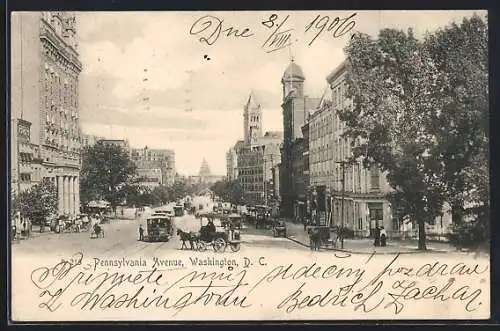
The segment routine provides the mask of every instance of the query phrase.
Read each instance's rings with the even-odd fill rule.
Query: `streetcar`
[[[147,219],[147,235],[145,236],[145,240],[151,242],[166,242],[170,239],[174,232],[172,221],[171,217],[164,215],[153,215]]]

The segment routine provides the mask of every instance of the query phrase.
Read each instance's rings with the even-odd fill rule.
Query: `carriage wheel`
[[[223,253],[225,251],[226,245],[226,241],[222,238],[218,238],[214,240],[213,245],[214,251],[217,252]]]
[[[239,251],[241,247],[240,243],[231,243],[230,246],[232,252],[237,252]]]
[[[203,252],[207,250],[207,246],[205,242],[200,240],[200,241],[197,242],[197,250],[201,252]]]

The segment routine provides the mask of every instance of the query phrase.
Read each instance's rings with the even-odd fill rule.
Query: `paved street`
[[[141,223],[145,229],[146,219],[153,211],[147,211],[136,220],[111,220],[109,224],[103,224],[105,238],[90,239],[90,232],[74,233],[59,233],[49,232],[41,233],[33,232],[33,237],[28,240],[23,240],[13,243],[13,257],[19,254],[61,255],[65,256],[80,251],[86,255],[99,256],[117,256],[124,257],[140,255],[145,257],[166,254],[166,252],[179,252],[181,244],[176,234],[169,242],[138,242],[138,228]],[[270,231],[266,230],[255,233],[254,229],[242,230],[242,238],[244,242],[240,251],[243,254],[253,248],[308,250],[304,246],[283,238],[273,238]],[[200,220],[191,215],[175,218],[174,226],[185,231],[200,231]]]
[[[152,214],[153,210],[147,210],[136,220],[113,220],[108,224],[103,224],[105,239],[90,239],[90,232],[74,233],[61,233],[47,232],[43,233],[33,232],[32,238],[13,243],[13,257],[17,254],[67,255],[79,251],[87,255],[98,256],[117,256],[124,257],[140,255],[146,257],[166,254],[168,252],[180,252],[181,243],[176,234],[169,242],[144,242],[138,241],[138,228],[141,223],[145,229],[147,217]],[[242,238],[243,244],[240,251],[243,255],[249,250],[255,249],[300,250],[308,250],[309,238],[302,225],[287,221],[287,238],[274,238],[270,230],[256,229],[251,226],[245,227],[242,231]],[[412,241],[401,241],[389,242],[387,246],[374,248],[370,239],[358,239],[354,240],[346,239],[344,243],[344,249],[356,253],[372,253],[375,249],[377,253],[415,252],[417,244]],[[175,229],[181,229],[185,231],[199,231],[201,225],[200,220],[191,215],[185,215],[181,217],[176,217],[174,223]],[[427,246],[430,251],[437,252],[455,252],[455,250],[446,243],[429,242]]]

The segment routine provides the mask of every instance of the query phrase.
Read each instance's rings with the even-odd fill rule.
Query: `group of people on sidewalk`
[[[387,244],[387,235],[386,231],[383,226],[377,226],[376,228],[375,226],[374,237],[374,246],[379,247],[385,247]]]
[[[15,213],[11,228],[12,233],[11,231],[12,238],[13,240],[20,239],[20,237],[22,237],[26,239],[30,238],[32,231],[32,222],[28,217],[24,217],[19,213]]]

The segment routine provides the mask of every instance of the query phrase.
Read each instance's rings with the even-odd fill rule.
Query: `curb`
[[[409,254],[435,253],[448,253],[448,251],[427,249],[426,251],[417,251],[419,250],[412,251],[390,252],[376,252],[378,251],[366,252],[354,251],[350,250],[342,249],[328,247],[324,247],[321,249],[329,251],[334,251],[346,253],[364,255],[373,255],[371,254],[380,255]],[[310,245],[304,243],[298,240],[288,237],[286,239],[308,248],[310,248]]]

